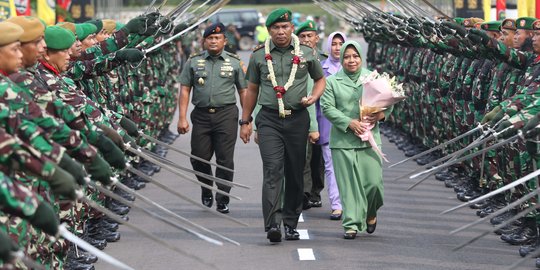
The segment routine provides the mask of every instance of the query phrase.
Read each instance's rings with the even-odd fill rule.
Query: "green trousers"
[[[367,228],[366,219],[377,215],[377,211],[383,204],[383,191],[384,191],[382,179],[382,162],[380,158],[372,148],[344,149],[335,148],[331,150],[336,180],[338,187],[343,210],[342,219],[342,225],[345,231],[350,230],[363,231]]]

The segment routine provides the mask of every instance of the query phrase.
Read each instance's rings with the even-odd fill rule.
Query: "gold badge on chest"
[[[205,82],[203,78],[202,77],[198,79],[198,83],[201,85],[204,85]]]

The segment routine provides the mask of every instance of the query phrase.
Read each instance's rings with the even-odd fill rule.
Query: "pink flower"
[[[272,61],[272,57],[271,54],[265,54],[265,60],[268,61],[268,60]]]
[[[292,62],[293,64],[297,64],[297,66],[300,62],[300,58],[299,57],[295,55],[296,56],[293,56]]]

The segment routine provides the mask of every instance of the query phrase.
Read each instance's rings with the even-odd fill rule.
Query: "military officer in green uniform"
[[[192,102],[195,107],[191,114],[191,121],[193,125],[191,145],[193,155],[208,160],[215,154],[217,163],[230,169],[234,169],[233,159],[238,126],[237,122],[239,113],[236,103],[235,93],[237,90],[241,101],[247,86],[241,62],[238,56],[224,51],[227,40],[224,34],[226,30],[223,24],[217,22],[206,29],[203,36],[206,50],[191,57],[187,62],[180,76],[181,89],[178,103],[179,109],[178,132],[184,134],[190,130],[186,115],[190,94],[193,88]],[[217,210],[222,213],[228,213],[229,196],[216,194]],[[192,159],[191,162],[195,170],[211,175],[212,170],[209,164]],[[210,208],[213,203],[213,198],[211,190],[202,187],[202,203]],[[233,173],[228,171],[217,168],[214,176],[228,180],[233,181]],[[212,186],[212,181],[197,175],[199,181]],[[222,185],[216,183],[219,189],[226,192],[230,192],[230,187]]]
[[[262,105],[256,120],[260,153],[263,163],[263,181],[262,204],[265,228],[269,242],[280,242],[282,236],[280,227],[283,220],[286,240],[299,240],[299,235],[296,228],[302,209],[303,195],[303,170],[305,163],[307,138],[310,121],[308,113],[305,108],[315,103],[323,93],[325,85],[324,74],[320,63],[310,47],[300,44],[299,38],[293,34],[294,27],[291,21],[291,11],[281,8],[273,11],[269,14],[266,23],[270,36],[263,45],[256,48],[251,56],[247,72],[248,88],[243,106],[242,116],[240,120],[241,130],[241,138],[245,143],[249,142],[252,130],[249,124],[252,119],[251,115],[256,104]],[[315,80],[311,95],[308,95],[307,86],[308,76]],[[281,204],[282,191],[284,196]]]
[[[321,207],[322,203],[320,193],[324,188],[324,162],[322,156],[322,150],[321,145],[317,144],[320,136],[316,109],[315,105],[307,107],[310,115],[310,123],[306,162],[304,169],[304,194],[303,209],[305,210],[314,207]],[[307,20],[301,24],[295,29],[295,33],[299,38],[302,44],[313,48],[313,53],[318,59],[320,61],[326,60],[328,56],[317,48],[320,40],[317,30],[317,26],[315,22],[311,20]],[[308,95],[313,86],[313,80],[308,79]]]

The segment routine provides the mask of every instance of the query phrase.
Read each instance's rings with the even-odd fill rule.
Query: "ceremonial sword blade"
[[[470,244],[474,243],[474,242],[490,233],[502,228],[512,223],[516,220],[526,215],[537,208],[534,205],[527,208],[516,215],[510,218],[504,222],[492,228],[488,229],[479,235],[461,244],[453,249],[453,251],[456,251]]]
[[[405,159],[389,166],[388,168],[391,168],[406,162],[410,160],[413,160],[443,148],[448,145],[460,140],[463,138],[467,137],[477,132],[478,131],[483,129],[483,125],[478,125],[477,127],[462,134],[450,140],[432,148],[415,155],[411,157]]]
[[[441,214],[446,214],[469,205],[474,204],[506,191],[511,189],[518,185],[519,185],[531,179],[540,175],[540,170],[537,170],[525,176],[502,187],[497,189],[477,198],[470,201],[449,209],[442,212]]]
[[[239,246],[241,244],[237,242],[220,234],[198,224],[193,222],[182,216],[176,213],[175,213],[154,201],[136,191],[131,189],[120,182],[114,184],[119,188],[133,195],[137,198],[149,205],[154,206],[161,210],[180,221],[190,225],[198,229],[213,235],[222,239],[230,243]]]
[[[428,1],[426,0],[422,0],[422,1],[438,13],[443,16],[447,19],[451,19],[451,17],[450,17],[443,12],[435,6]]]
[[[86,251],[94,255],[100,259],[120,269],[133,270],[131,267],[109,255],[98,249],[70,232],[66,229],[64,224],[59,225],[59,233],[62,237],[66,239],[72,243],[82,248]]]
[[[186,172],[190,173],[207,178],[210,180],[216,181],[216,182],[227,186],[234,187],[234,186],[239,187],[246,189],[250,189],[250,187],[242,184],[230,181],[210,175],[191,169],[181,166],[177,164],[150,151],[143,148],[139,148],[143,153],[159,161],[160,164],[164,163],[165,164]]]
[[[136,150],[131,147],[125,149],[153,163],[157,164],[161,167],[184,179],[197,185],[211,190],[216,192],[220,194],[228,196],[237,200],[241,200],[241,198],[237,196],[231,194],[227,192],[221,190],[217,188],[204,183],[197,181],[199,180],[192,179],[186,175],[178,171],[172,167],[166,164],[164,164],[160,162],[156,159],[150,156],[145,154],[138,150]],[[206,178],[213,179],[209,177],[208,177]]]
[[[430,169],[420,173],[410,176],[411,179],[427,173],[433,174],[434,173],[448,167],[461,162],[472,158],[485,153],[486,152],[490,150],[495,149],[510,143],[514,141],[516,139],[520,137],[520,135],[515,135],[512,137],[504,140],[491,146],[475,152],[463,157],[456,159],[451,160],[444,163],[438,166],[436,166]]]
[[[192,230],[179,224],[172,222],[161,216],[157,214],[152,212],[145,208],[137,205],[133,202],[129,201],[107,189],[98,185],[93,182],[89,182],[89,185],[91,185],[99,191],[111,198],[121,203],[130,207],[138,209],[142,211],[146,214],[167,224],[197,237],[200,239],[219,246],[223,245],[223,243],[219,241],[206,236]],[[119,182],[116,180],[114,184],[118,186]]]
[[[148,181],[153,183],[157,186],[166,191],[177,196],[182,199],[189,202],[205,211],[217,216],[227,219],[233,222],[243,226],[249,226],[249,225],[236,219],[224,214],[214,211],[198,202],[195,201],[171,189],[150,177],[141,172],[129,165],[126,166],[127,171],[131,172]]]
[[[128,222],[126,222],[121,218],[111,211],[99,205],[95,202],[83,196],[79,198],[79,199],[86,203],[93,208],[104,214],[115,221],[126,226],[135,231],[141,234],[155,242],[163,246],[184,256],[194,260],[200,263],[211,267],[216,268],[216,266],[210,263],[206,262],[201,258],[195,255],[187,253],[187,252],[160,239],[140,228]]]
[[[139,132],[140,136],[144,137],[143,138],[172,150],[183,155],[196,160],[216,167],[217,168],[231,172],[235,173],[235,170],[226,167],[209,161],[196,156],[186,152],[173,146],[167,144],[156,139],[141,132]]]
[[[465,159],[461,158],[457,159],[457,157],[483,143],[489,141],[495,137],[491,133],[488,137],[484,138],[481,137],[474,141],[464,148],[449,155],[453,159],[442,164],[423,171],[410,176],[409,179],[413,179],[419,176],[448,167],[458,162],[457,160],[461,161]],[[424,166],[427,167],[448,159],[448,156],[442,158],[427,165]],[[498,146],[500,145],[496,144],[498,148]],[[465,157],[471,157],[470,156]]]
[[[494,216],[497,216],[515,207],[537,195],[540,191],[539,189],[536,189],[521,198],[498,210],[494,212],[488,216],[484,217],[473,222],[462,226],[450,232],[449,234],[452,235],[471,227],[481,223]]]

